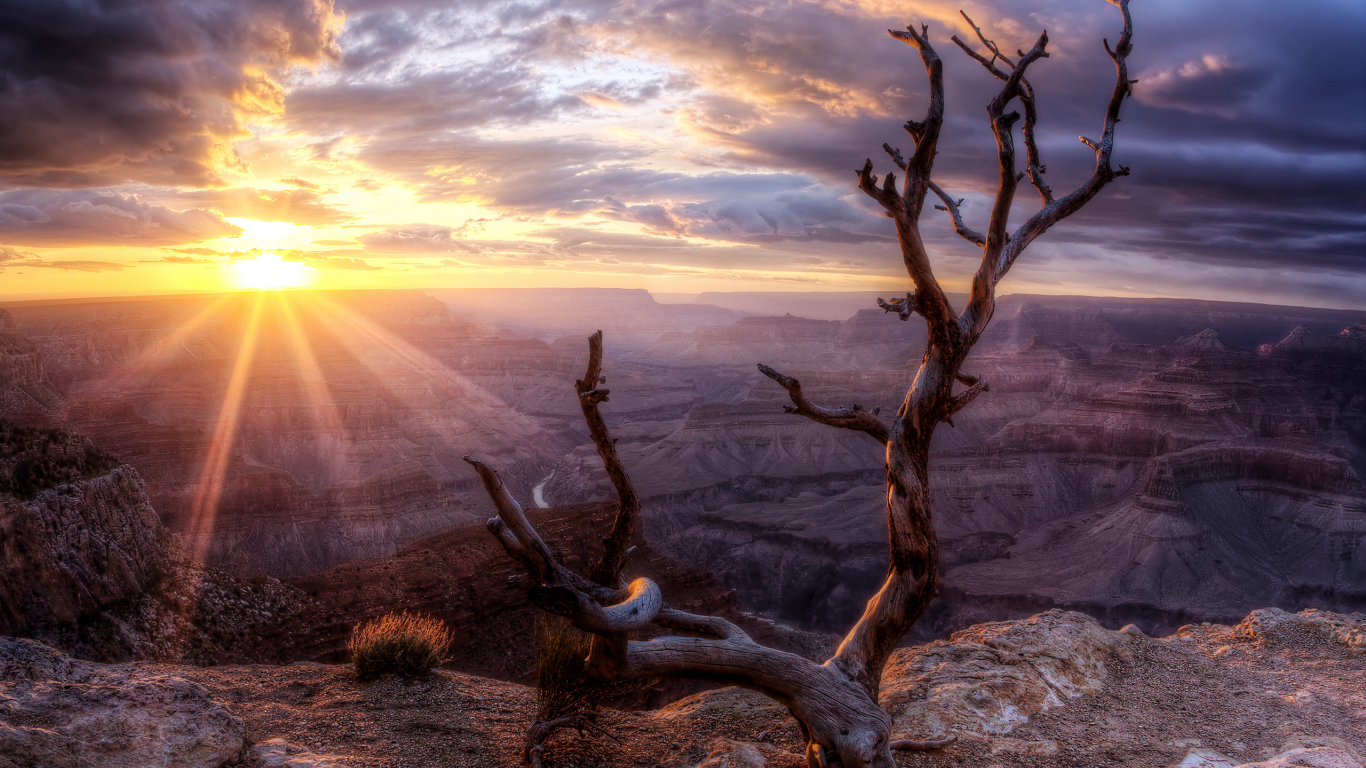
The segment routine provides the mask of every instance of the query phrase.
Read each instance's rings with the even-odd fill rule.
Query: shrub
[[[424,676],[444,661],[453,636],[442,621],[422,614],[391,613],[357,626],[348,645],[358,677],[363,680],[370,680],[386,673],[393,673],[406,677]]]
[[[618,703],[641,696],[657,683],[658,679],[608,680],[592,677],[586,663],[593,637],[561,619],[542,614],[536,663],[537,713],[524,738],[524,755],[533,768],[542,767],[541,756],[550,737],[555,731],[564,728],[607,733],[598,720],[599,708],[610,703]]]

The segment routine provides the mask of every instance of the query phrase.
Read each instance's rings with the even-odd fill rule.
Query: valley
[[[857,615],[886,568],[880,447],[864,435],[823,427],[782,411],[787,394],[755,369],[762,362],[799,379],[812,402],[831,406],[862,405],[890,419],[924,346],[924,324],[871,308],[819,306],[821,318],[800,318],[803,296],[788,293],[786,313],[752,314],[744,306],[783,309],[782,297],[705,297],[717,303],[660,303],[641,291],[555,289],[440,294],[394,291],[230,295],[12,303],[4,307],[0,389],[7,417],[21,423],[69,428],[136,470],[151,508],[191,557],[238,577],[281,579],[300,586],[332,569],[378,568],[404,549],[459,530],[473,537],[493,510],[460,456],[476,453],[498,467],[524,505],[558,508],[612,498],[571,392],[586,357],[585,337],[599,326],[607,331],[606,417],[644,501],[645,539],[653,552],[714,579],[714,593],[734,592],[732,607],[814,633],[840,632]],[[977,622],[1019,617],[1053,607],[1082,609],[1114,627],[1131,622],[1160,635],[1192,620],[1235,620],[1256,607],[1361,610],[1366,598],[1366,328],[1363,313],[1195,301],[1012,296],[1000,300],[995,320],[965,368],[991,388],[936,435],[931,469],[946,585],[915,637],[938,637]],[[300,657],[332,653],[319,645]]]

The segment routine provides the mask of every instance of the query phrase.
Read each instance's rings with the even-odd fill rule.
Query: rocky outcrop
[[[894,738],[924,739],[941,733],[979,740],[992,740],[1006,735],[1038,713],[1063,705],[1070,699],[1102,690],[1108,676],[1107,666],[1130,656],[1131,635],[1105,630],[1093,618],[1078,613],[1053,610],[1022,621],[985,624],[952,635],[951,639],[896,651],[884,671],[881,704],[893,717]],[[1008,743],[1014,751],[1053,752],[1058,745],[1041,742],[1031,745]]]
[[[1266,761],[1244,764],[1235,768],[1359,768],[1363,762],[1348,752],[1330,747],[1315,747],[1291,750]]]
[[[203,687],[176,676],[148,675],[76,661],[51,648],[32,641],[0,638],[0,768],[94,768],[218,768],[239,763],[247,745],[243,721],[211,699]]]
[[[0,635],[16,635],[58,625],[68,625],[93,619],[112,606],[134,600],[162,578],[169,566],[169,538],[148,502],[136,470],[123,465],[103,476],[44,491],[31,501],[0,497]]]
[[[263,642],[275,642],[263,627],[304,606],[300,594],[267,577],[244,583],[220,571],[194,563],[153,511],[137,471],[123,464],[108,473],[42,490],[29,500],[0,492],[0,634],[36,638],[83,658],[102,660],[189,660],[208,664],[250,658]]]
[[[1304,325],[1298,326],[1284,338],[1272,344],[1265,344],[1258,347],[1259,354],[1268,355],[1302,355],[1328,351],[1351,355],[1366,355],[1366,323],[1359,323],[1347,327],[1335,334],[1329,335],[1316,333]]]
[[[1309,632],[1341,644],[1354,654],[1366,653],[1366,615],[1359,613],[1347,615],[1311,609],[1294,614],[1275,608],[1256,610],[1233,629],[1236,637],[1249,640],[1275,639],[1283,636],[1289,631]]]
[[[67,404],[64,396],[50,381],[43,363],[43,357],[37,345],[27,338],[15,332],[12,315],[6,310],[0,308],[0,417],[19,424],[50,424],[58,422],[64,417]]]
[[[283,738],[273,738],[251,747],[251,752],[264,768],[349,768],[334,755],[318,755],[304,748],[289,743]]]

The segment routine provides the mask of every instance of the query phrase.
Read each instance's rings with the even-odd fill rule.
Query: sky
[[[1047,29],[1050,55],[1029,70],[1040,110],[1039,141],[1050,185],[1061,195],[1089,175],[1094,156],[1076,137],[1097,135],[1115,71],[1101,43],[1121,30],[1118,9],[1100,0],[986,0],[903,2],[888,0],[457,0],[0,0],[0,299],[222,290],[250,287],[258,274],[321,288],[607,286],[686,294],[707,291],[895,291],[908,285],[890,222],[856,187],[854,170],[872,157],[879,174],[892,168],[880,145],[913,148],[902,123],[925,116],[927,84],[917,53],[885,30],[923,23],[946,66],[947,117],[934,179],[962,203],[969,226],[984,230],[998,170],[985,110],[996,83],[948,39],[971,34],[961,8],[1007,51],[1028,47]],[[1366,8],[1359,0],[1133,0],[1135,96],[1124,105],[1113,159],[1133,171],[1029,247],[1001,288],[1001,292],[1183,297],[1366,309]],[[954,234],[946,215],[930,209],[921,222],[941,283],[962,291],[981,252]],[[1011,221],[1023,221],[1039,204],[1024,186]]]

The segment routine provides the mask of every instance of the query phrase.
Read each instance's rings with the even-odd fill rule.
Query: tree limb
[[[950,425],[954,426],[952,419],[953,415],[964,408],[983,392],[989,391],[989,387],[986,381],[978,379],[967,390],[953,397],[942,420]]]
[[[799,414],[819,423],[841,428],[864,432],[882,444],[886,445],[889,432],[888,427],[876,417],[876,410],[869,411],[856,404],[852,408],[830,409],[812,404],[803,394],[800,382],[796,379],[785,375],[766,365],[759,364],[758,369],[766,376],[778,383],[786,389],[795,406],[784,406],[786,412]]]
[[[926,319],[931,337],[957,329],[953,321],[954,313],[933,271],[918,229],[918,224],[930,186],[931,175],[944,116],[944,90],[942,61],[928,40],[928,28],[922,25],[918,32],[913,25],[908,25],[905,32],[890,30],[888,34],[918,49],[928,77],[930,89],[929,105],[923,122],[908,121],[906,127],[916,144],[915,153],[905,161],[906,180],[896,209],[888,209],[889,215],[894,219],[904,263],[915,286],[921,313]],[[871,181],[871,161],[867,161],[860,175],[860,186],[864,187],[865,178]],[[957,338],[940,338],[941,343],[957,343]]]
[[[938,210],[949,212],[953,221],[955,232],[965,239],[980,247],[985,247],[986,241],[983,235],[966,227],[960,212],[961,199],[955,202],[936,184],[931,181],[930,189],[940,198],[944,205],[934,207]]]
[[[597,389],[597,385],[605,380],[600,373],[603,350],[601,329],[589,337],[589,358],[584,378],[576,381],[576,389],[584,418],[595,446],[618,497],[619,506],[610,535],[604,538],[604,552],[589,574],[592,580],[605,586],[615,587],[620,579],[620,573],[630,549],[630,542],[639,526],[640,502],[629,476],[623,466],[607,427],[598,409],[599,403],[607,401],[610,390]]]
[[[1111,50],[1107,40],[1103,41],[1106,52],[1111,57],[1116,69],[1116,81],[1105,111],[1101,140],[1093,141],[1085,137],[1079,139],[1095,152],[1096,164],[1091,176],[1070,193],[1048,203],[1016,229],[1007,245],[995,257],[989,277],[993,285],[1003,278],[1025,247],[1055,224],[1079,210],[1113,180],[1129,174],[1129,169],[1121,165],[1116,169],[1111,166],[1115,130],[1123,100],[1132,94],[1133,81],[1128,78],[1127,57],[1132,51],[1132,23],[1127,0],[1106,0],[1120,9],[1123,21],[1122,33],[1115,47]],[[985,328],[985,322],[979,313],[973,324],[973,339]]]
[[[1032,86],[1027,79],[1021,78],[1019,98],[1025,111],[1024,122],[1022,132],[1026,147],[1027,157],[1027,167],[1026,174],[1040,195],[1042,204],[1046,205],[1053,200],[1052,191],[1042,179],[1047,167],[1041,164],[1035,133],[1037,121],[1037,112]],[[1008,75],[993,63],[998,59],[1005,63],[1012,71],[1016,66],[1008,57],[1001,53],[997,45],[986,37],[978,25],[964,12],[959,12],[972,28],[981,42],[994,56],[989,60],[977,53],[955,36],[951,39],[971,57],[980,63],[997,78],[1004,81],[1008,79]]]
[[[885,313],[895,312],[899,316],[902,321],[908,320],[913,313],[917,311],[917,302],[914,292],[908,292],[904,298],[894,298],[889,301],[879,298],[876,300],[877,306],[883,309]]]

